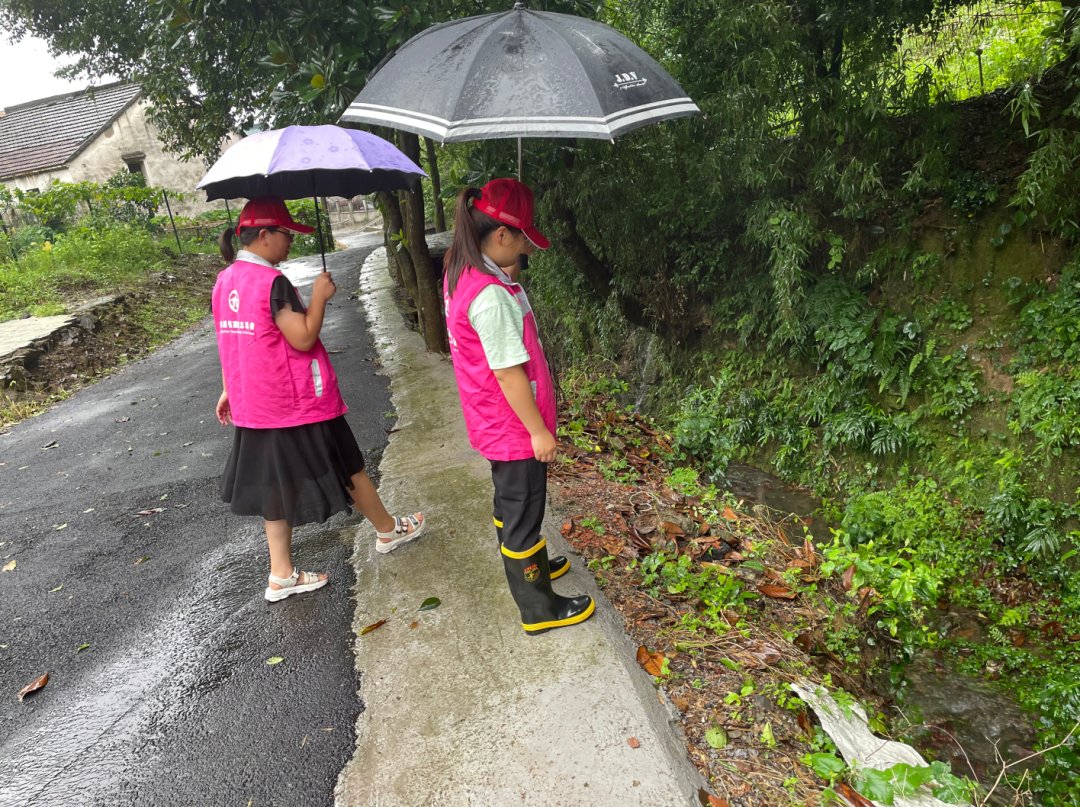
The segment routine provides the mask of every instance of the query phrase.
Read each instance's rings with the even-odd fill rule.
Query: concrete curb
[[[580,558],[556,586],[562,593],[590,592],[597,600],[598,615],[584,624],[535,637],[525,636],[506,585],[491,521],[491,485],[488,464],[468,446],[451,368],[443,357],[426,353],[421,337],[406,328],[397,310],[383,249],[369,257],[361,273],[361,297],[400,420],[380,463],[381,494],[393,514],[423,509],[429,521],[429,534],[387,556],[376,555],[370,525],[361,527],[353,560],[357,570],[356,655],[365,710],[357,721],[357,751],[338,779],[336,803],[345,807],[408,807],[421,804],[561,807],[695,804],[703,782],[688,759],[670,708],[660,702],[648,676],[638,668],[618,616],[600,594]],[[545,533],[555,550],[566,552],[556,524],[548,523]],[[419,605],[431,595],[442,599],[440,608],[420,613]],[[361,637],[363,627],[385,619],[387,624]]]
[[[30,382],[33,370],[41,356],[61,344],[76,344],[97,329],[102,313],[123,301],[123,295],[109,295],[87,302],[66,314],[44,317],[31,317],[0,323],[0,383],[5,388],[12,385],[22,389]]]

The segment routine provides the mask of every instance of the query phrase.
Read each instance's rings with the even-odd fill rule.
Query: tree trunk
[[[404,287],[412,300],[415,289],[415,272],[412,268],[411,260],[400,239],[393,236],[404,237],[404,224],[401,213],[400,203],[396,193],[380,190],[375,196],[384,220],[383,236],[390,274],[399,287]],[[403,271],[403,265],[407,260],[409,267],[409,272]],[[412,292],[405,280],[407,275],[411,280]]]
[[[441,190],[441,181],[434,142],[429,138],[424,138],[425,142],[429,174],[432,185],[433,202],[435,221],[435,231],[439,233],[446,231],[446,219]]]
[[[600,302],[606,301],[610,295],[614,295],[620,311],[628,322],[656,333],[664,333],[664,326],[648,315],[641,300],[621,292],[614,286],[612,269],[595,255],[577,230],[575,214],[560,199],[550,203],[550,209],[556,222],[556,240],[562,253],[566,255],[582,273]]]
[[[415,300],[420,316],[420,325],[427,349],[432,351],[447,352],[448,347],[442,309],[442,298],[426,240],[424,203],[420,181],[415,179],[409,192],[404,194],[403,212],[405,221],[406,242],[416,274],[417,294]],[[419,137],[414,133],[399,132],[399,148],[417,164],[420,160],[420,150]]]

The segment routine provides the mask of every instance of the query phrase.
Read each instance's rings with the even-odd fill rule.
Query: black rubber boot
[[[521,614],[522,625],[527,634],[536,635],[550,630],[583,622],[593,614],[596,606],[590,596],[564,597],[555,594],[551,587],[551,578],[545,540],[541,540],[529,550],[520,553],[511,551],[502,546],[501,551],[509,587]]]
[[[548,561],[550,572],[550,579],[554,580],[562,576],[570,570],[570,562],[568,558],[560,555],[561,556],[549,557]],[[500,547],[502,546],[502,531],[503,523],[499,520],[493,518]]]

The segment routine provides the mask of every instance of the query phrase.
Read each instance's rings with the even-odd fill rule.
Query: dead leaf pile
[[[815,731],[807,712],[784,708],[766,694],[785,687],[793,669],[806,670],[823,665],[837,683],[854,692],[862,691],[822,649],[829,622],[800,591],[810,586],[836,588],[836,597],[845,595],[838,581],[820,579],[820,556],[810,539],[802,539],[803,527],[742,506],[711,507],[665,486],[669,471],[658,458],[670,449],[670,441],[643,418],[610,410],[605,401],[576,402],[572,420],[586,423],[573,442],[559,441],[565,461],[551,465],[549,493],[562,518],[561,535],[592,565],[606,596],[621,613],[627,633],[637,646],[636,663],[654,680],[680,715],[688,753],[708,782],[713,793],[702,792],[702,803],[740,807],[769,807],[792,803],[818,804],[825,784],[801,760]],[[668,591],[663,585],[644,591],[636,562],[659,550],[670,558],[688,556],[695,569],[709,569],[737,580],[743,591],[754,597],[740,610],[721,610],[713,617],[733,629],[722,634],[686,628],[701,618],[701,604],[688,594]],[[812,641],[792,643],[785,635],[805,635]],[[632,469],[621,478],[611,468]],[[799,543],[789,543],[788,533],[800,535]]]

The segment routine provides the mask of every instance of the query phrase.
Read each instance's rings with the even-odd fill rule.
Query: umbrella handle
[[[319,208],[317,196],[313,194],[313,201],[315,208],[317,228],[322,266],[323,273],[327,271],[326,267],[325,250],[321,225],[321,217],[319,213]]]

